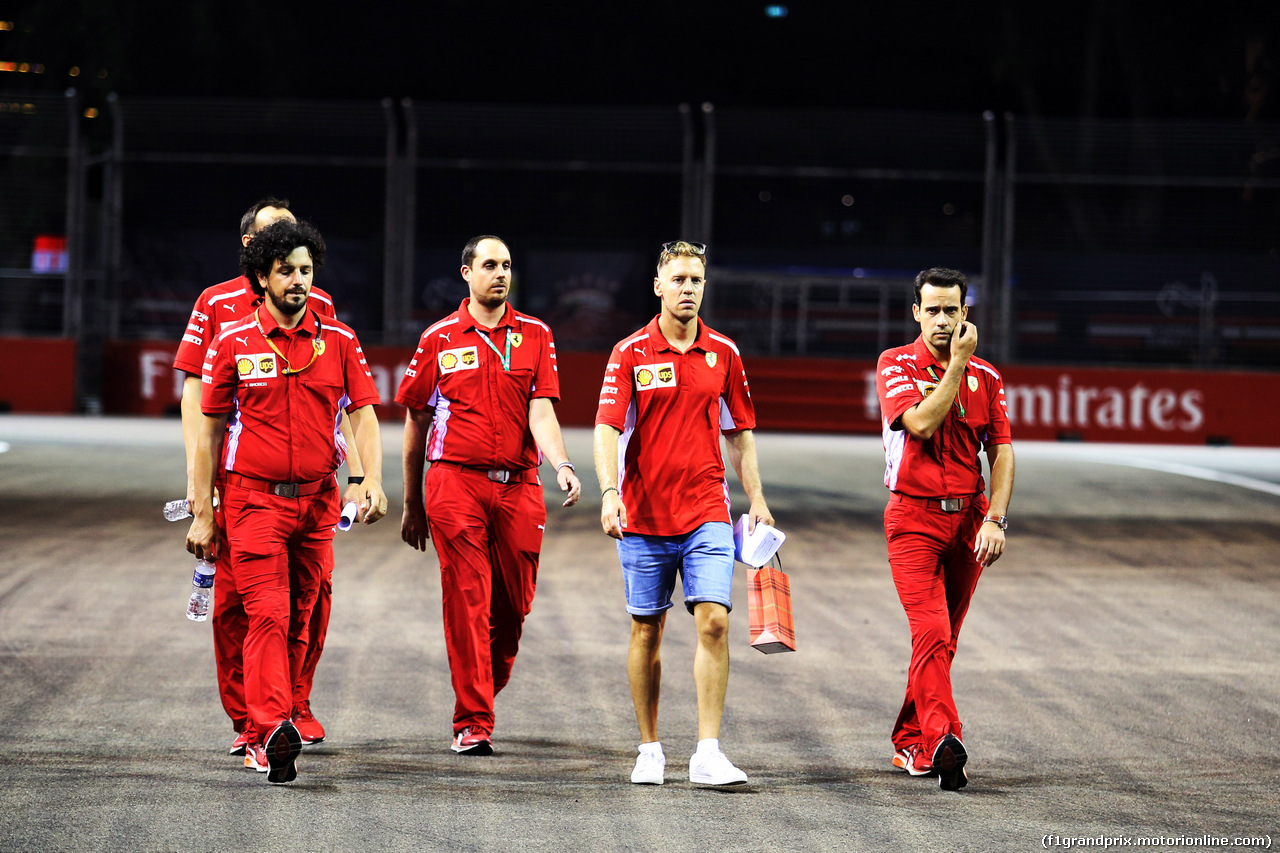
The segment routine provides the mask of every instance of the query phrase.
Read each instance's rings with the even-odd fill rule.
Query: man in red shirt
[[[452,751],[467,755],[491,755],[495,695],[508,683],[525,619],[532,607],[546,511],[538,468],[545,454],[553,468],[567,507],[577,503],[581,486],[567,455],[553,404],[560,397],[555,345],[548,326],[508,305],[512,264],[509,249],[501,239],[489,235],[473,238],[463,250],[461,273],[471,292],[456,312],[425,330],[397,393],[396,402],[408,408],[403,446],[405,498],[401,531],[404,542],[423,552],[433,538],[441,570],[444,630],[455,697]],[[424,475],[424,461],[433,462]]]
[[[913,344],[884,351],[877,362],[877,387],[882,414],[886,467],[885,484],[892,492],[883,518],[892,576],[910,625],[912,647],[905,701],[893,730],[894,765],[915,776],[939,775],[941,788],[954,791],[967,785],[967,751],[961,740],[962,727],[953,699],[950,673],[960,630],[980,573],[1004,553],[1006,516],[1014,479],[1014,457],[1002,378],[990,364],[974,356],[978,330],[966,320],[967,279],[954,269],[932,268],[915,277],[913,314],[922,332]],[[987,499],[979,452],[985,448],[990,469],[991,495]]]
[[[194,464],[198,431],[201,420],[201,367],[209,344],[221,330],[243,322],[260,300],[248,278],[241,276],[205,289],[196,302],[174,360],[173,368],[185,373],[180,403],[187,465],[187,500],[190,507],[194,490]],[[221,572],[221,581],[215,584],[212,626],[220,698],[237,734],[230,748],[231,755],[243,755],[254,736],[247,726],[247,710],[244,703],[242,647],[248,623],[241,599],[226,571]],[[294,722],[306,744],[324,741],[325,730],[312,714],[309,701],[316,667],[323,649],[331,609],[332,578],[324,578],[308,632],[308,649],[295,690]],[[297,222],[286,199],[264,198],[250,207],[240,220],[242,249],[259,230],[281,219]],[[344,501],[358,500],[358,486],[363,470],[351,439],[350,428],[344,411],[341,433],[350,479]],[[322,290],[313,287],[308,302],[321,317],[337,318],[332,298]],[[224,553],[218,569],[228,569]],[[215,507],[215,516],[220,520],[220,510]]]
[[[713,786],[746,783],[747,775],[731,763],[719,748],[719,732],[729,671],[728,619],[735,558],[720,435],[724,434],[730,458],[750,502],[750,525],[774,522],[763,497],[753,434],[754,411],[740,354],[734,343],[697,318],[705,287],[706,246],[679,240],[662,246],[653,286],[662,310],[648,325],[615,345],[607,366],[596,416],[594,455],[602,497],[602,528],[617,541],[632,626],[627,669],[641,738],[632,783],[664,784],[665,759],[657,729],[660,682],[660,644],[677,576],[682,575],[685,606],[694,616],[698,639],[693,668],[698,701],[698,747],[690,761],[690,781]]]
[[[242,268],[263,300],[241,323],[223,330],[210,345],[203,368],[202,412],[194,471],[193,519],[187,548],[199,558],[214,558],[224,545],[213,515],[214,472],[220,458],[224,486],[222,498],[230,576],[243,601],[249,622],[243,650],[245,695],[251,729],[264,739],[249,745],[247,758],[274,783],[293,781],[301,737],[290,718],[294,708],[293,691],[306,650],[308,624],[323,579],[333,570],[332,539],[340,511],[335,471],[343,459],[335,431],[343,406],[349,412],[356,443],[367,468],[360,490],[360,519],[370,524],[386,513],[386,498],[381,486],[381,437],[373,407],[379,396],[355,335],[344,323],[321,317],[308,306],[313,276],[323,267],[325,243],[308,224],[281,220],[263,229],[241,251]]]

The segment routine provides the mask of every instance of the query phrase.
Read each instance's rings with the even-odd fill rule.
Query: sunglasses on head
[[[700,256],[705,256],[707,248],[705,243],[681,240],[665,242],[662,246],[663,251],[669,254],[674,254],[677,248],[682,245],[688,248],[694,254]]]

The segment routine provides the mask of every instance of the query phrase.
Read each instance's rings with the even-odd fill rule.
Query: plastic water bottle
[[[182,519],[191,517],[188,501],[185,499],[172,500],[165,503],[163,510],[164,517],[170,522],[174,522]]]
[[[186,615],[189,620],[197,622],[207,621],[216,569],[215,563],[201,559],[196,562],[192,583],[192,590],[187,606]]]

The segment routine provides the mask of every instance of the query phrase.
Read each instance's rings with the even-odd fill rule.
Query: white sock
[[[655,755],[661,757],[665,756],[660,741],[653,741],[655,742],[641,743],[638,748],[640,754]]]
[[[719,742],[717,738],[707,738],[699,741],[697,745],[697,752],[711,752],[713,753],[719,751]]]

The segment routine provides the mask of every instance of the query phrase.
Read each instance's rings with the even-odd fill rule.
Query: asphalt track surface
[[[441,630],[437,562],[399,542],[399,427],[383,428],[392,514],[381,523],[336,536],[335,605],[312,703],[330,738],[303,751],[296,783],[273,787],[225,754],[232,732],[216,698],[209,626],[183,618],[192,561],[183,549],[185,525],[164,522],[159,507],[185,488],[177,421],[0,416],[0,851],[503,850],[662,851],[1033,850],[1083,837],[1127,847],[1161,835],[1169,841],[1145,849],[1219,849],[1243,837],[1280,841],[1280,450],[1020,443],[1007,555],[982,578],[962,637],[953,677],[971,756],[969,788],[954,794],[891,769],[888,733],[901,700],[910,641],[885,560],[881,450],[877,438],[760,434],[758,440],[767,499],[789,539],[783,551],[792,580],[800,652],[768,657],[748,648],[743,574],[735,579],[731,675],[722,739],[725,752],[751,775],[750,784],[724,791],[690,786],[685,765],[696,740],[691,619],[673,610],[666,635],[661,731],[669,761],[665,787],[628,783],[637,737],[624,667],[629,628],[614,547],[599,531],[597,500],[564,511],[552,495],[538,591],[511,684],[498,699],[494,757],[462,758],[448,751],[452,702]],[[569,430],[567,441],[593,496],[588,430]]]

